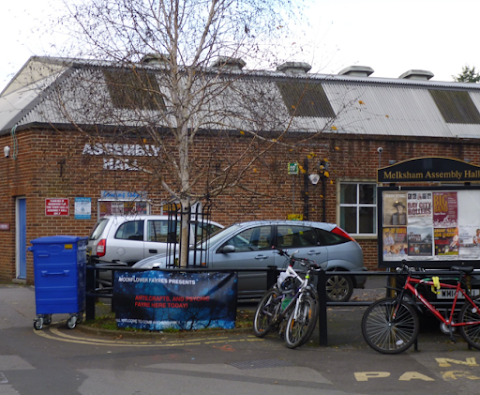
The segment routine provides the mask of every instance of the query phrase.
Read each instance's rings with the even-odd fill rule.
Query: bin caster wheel
[[[70,329],[74,329],[76,327],[77,321],[77,317],[75,316],[71,316],[67,321],[67,327]]]
[[[43,320],[45,325],[50,325],[52,321],[52,319],[51,315],[45,315]]]
[[[43,326],[43,324],[41,320],[35,320],[33,325],[35,330],[41,330]]]

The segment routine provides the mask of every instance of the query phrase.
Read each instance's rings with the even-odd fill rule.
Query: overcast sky
[[[337,73],[345,67],[352,65],[369,66],[375,70],[371,77],[396,78],[407,70],[414,69],[430,70],[434,75],[433,80],[452,81],[452,76],[460,73],[464,65],[474,66],[480,70],[480,52],[478,48],[478,20],[480,13],[480,0],[316,0],[312,9],[308,13],[311,25],[309,32],[316,42],[316,47],[307,51],[300,60],[313,64],[312,72]],[[57,37],[40,37],[38,28],[48,15],[61,8],[62,0],[50,0],[54,7],[45,5],[44,0],[3,1],[0,7],[0,92],[31,55],[57,55],[49,44],[63,40]]]

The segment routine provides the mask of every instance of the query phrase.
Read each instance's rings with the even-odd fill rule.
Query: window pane
[[[163,242],[167,242],[168,228],[168,220],[148,220],[148,230],[147,241]]]
[[[359,187],[359,203],[362,204],[376,204],[376,186],[371,184],[360,184]]]
[[[356,234],[357,232],[357,224],[356,207],[341,207],[340,210],[340,227],[342,228],[348,233]]]
[[[277,236],[278,240],[277,243],[278,247],[283,248],[297,248],[317,246],[317,238],[315,230],[311,228],[298,226],[280,225],[277,229]]]
[[[355,184],[342,184],[341,187],[341,197],[340,195],[341,200],[340,203],[343,204],[356,204],[357,202],[357,185]]]
[[[359,222],[360,220],[359,229],[359,234],[369,234],[376,233],[376,207],[362,207],[359,211]]]
[[[317,228],[317,232],[321,241],[321,245],[332,245],[344,243],[348,241],[348,240],[339,235],[335,234],[336,233],[328,232]]]
[[[258,227],[246,230],[237,235],[228,241],[225,245],[231,245],[235,246],[235,252],[245,252],[259,250],[270,249],[271,247],[270,243],[271,239],[271,226],[265,226],[263,227]]]
[[[143,227],[144,221],[130,221],[126,222],[119,227],[116,233],[115,238],[120,239],[130,240],[134,240],[143,241]]]

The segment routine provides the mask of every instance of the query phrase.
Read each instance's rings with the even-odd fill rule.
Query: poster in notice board
[[[416,263],[420,266],[433,268],[450,266],[454,264],[462,264],[480,267],[480,189],[470,188],[424,188],[416,187],[411,189],[393,190],[389,188],[379,188],[379,227],[382,233],[379,239],[379,267],[395,267],[401,261]]]

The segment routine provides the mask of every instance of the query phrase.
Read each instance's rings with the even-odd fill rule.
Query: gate
[[[183,215],[187,217],[188,231],[188,241],[189,246],[186,261],[188,267],[206,267],[201,263],[208,262],[208,251],[202,241],[208,240],[213,231],[213,227],[210,224],[213,203],[208,202],[204,206],[199,202],[184,208],[179,203],[170,203],[167,207],[168,223],[167,252],[167,258],[166,267],[170,269],[179,267],[179,263],[182,259],[180,245],[183,241],[183,237],[181,229]]]

